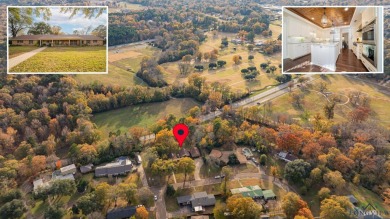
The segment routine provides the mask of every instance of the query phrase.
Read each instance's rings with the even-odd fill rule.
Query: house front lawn
[[[9,58],[13,58],[23,54],[34,50],[40,48],[36,46],[9,46],[9,53],[8,51]]]
[[[93,47],[50,47],[38,53],[32,57],[22,62],[14,67],[10,69],[10,72],[76,72],[74,73],[83,72],[106,72],[106,46],[95,46]]]

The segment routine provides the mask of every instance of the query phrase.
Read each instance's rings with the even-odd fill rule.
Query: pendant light
[[[326,8],[324,8],[324,13],[321,19],[321,22],[323,26],[326,26],[328,22],[328,19],[325,13]]]

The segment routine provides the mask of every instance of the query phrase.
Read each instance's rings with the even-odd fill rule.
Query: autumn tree
[[[363,163],[372,156],[374,155],[375,151],[374,147],[370,145],[366,144],[359,143],[355,143],[353,147],[350,148],[349,152],[349,156],[351,159],[356,161],[358,166],[358,172],[360,172],[363,167]]]
[[[137,207],[136,211],[136,215],[135,215],[137,219],[148,219],[149,217],[149,213],[144,206],[140,206],[142,207]]]
[[[349,113],[349,118],[350,118],[352,122],[357,122],[357,123],[366,121],[368,118],[371,111],[370,108],[361,106],[356,108]]]
[[[106,182],[102,182],[97,185],[95,189],[96,198],[97,202],[103,206],[107,203],[108,199],[108,194],[110,190],[111,186],[107,183]]]
[[[210,106],[212,111],[214,111],[222,106],[223,102],[222,97],[222,93],[218,91],[212,91],[209,96],[208,99],[208,103]]]
[[[260,213],[261,208],[259,206],[252,198],[248,197],[244,197],[240,194],[238,195],[234,195],[228,198],[227,201],[226,208],[233,218],[240,219],[256,219]]]
[[[183,188],[185,187],[185,183],[187,178],[187,175],[194,172],[195,168],[195,165],[194,160],[188,157],[184,157],[179,160],[178,165],[179,170],[184,173],[184,177]]]
[[[303,146],[302,151],[303,157],[309,160],[313,161],[317,160],[317,158],[322,152],[322,147],[319,143],[315,142],[309,142]]]
[[[325,174],[324,173],[323,179],[326,185],[334,189],[340,190],[341,189],[345,187],[346,183],[346,182],[343,178],[342,174],[338,171],[331,171]]]
[[[232,58],[233,61],[236,65],[239,64],[240,60],[240,56],[238,55],[234,55]]]
[[[273,181],[275,181],[275,179],[279,174],[278,168],[275,166],[271,166],[270,170],[271,172],[272,177],[273,175]]]
[[[318,192],[318,194],[317,194],[320,201],[324,200],[325,199],[330,197],[330,192],[331,192],[329,188],[325,187],[322,187]]]
[[[295,160],[286,164],[284,172],[285,176],[286,179],[292,182],[297,183],[302,183],[305,178],[309,177],[309,176],[311,168],[311,165],[303,160],[302,159],[299,159]]]
[[[308,207],[307,203],[301,199],[298,195],[292,192],[288,192],[282,199],[282,203],[281,204],[282,208],[288,219],[292,219],[297,215],[312,219],[313,217],[311,212]]]
[[[277,145],[280,150],[289,151],[293,152],[294,154],[298,154],[298,153],[301,148],[302,143],[302,139],[300,137],[293,133],[289,131],[285,131],[287,132],[280,132],[277,134],[276,143]]]
[[[321,210],[320,217],[324,219],[340,219],[349,218],[349,211],[353,206],[350,202],[348,198],[344,196],[334,196],[334,195],[329,198],[324,199],[321,203],[320,210]]]
[[[327,103],[325,104],[323,109],[324,111],[325,117],[328,119],[332,119],[334,118],[334,114],[335,102],[333,101],[329,102],[325,102]]]

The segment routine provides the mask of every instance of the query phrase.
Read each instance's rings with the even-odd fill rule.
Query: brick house
[[[100,37],[92,35],[23,35],[8,39],[10,44],[11,45],[16,45],[33,46],[37,45],[44,46],[101,46],[105,44],[104,39]]]

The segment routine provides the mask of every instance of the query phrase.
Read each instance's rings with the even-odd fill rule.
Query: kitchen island
[[[339,42],[329,42],[327,43],[313,43],[311,46],[311,64],[317,65],[335,72],[336,68],[336,63],[340,50]]]

